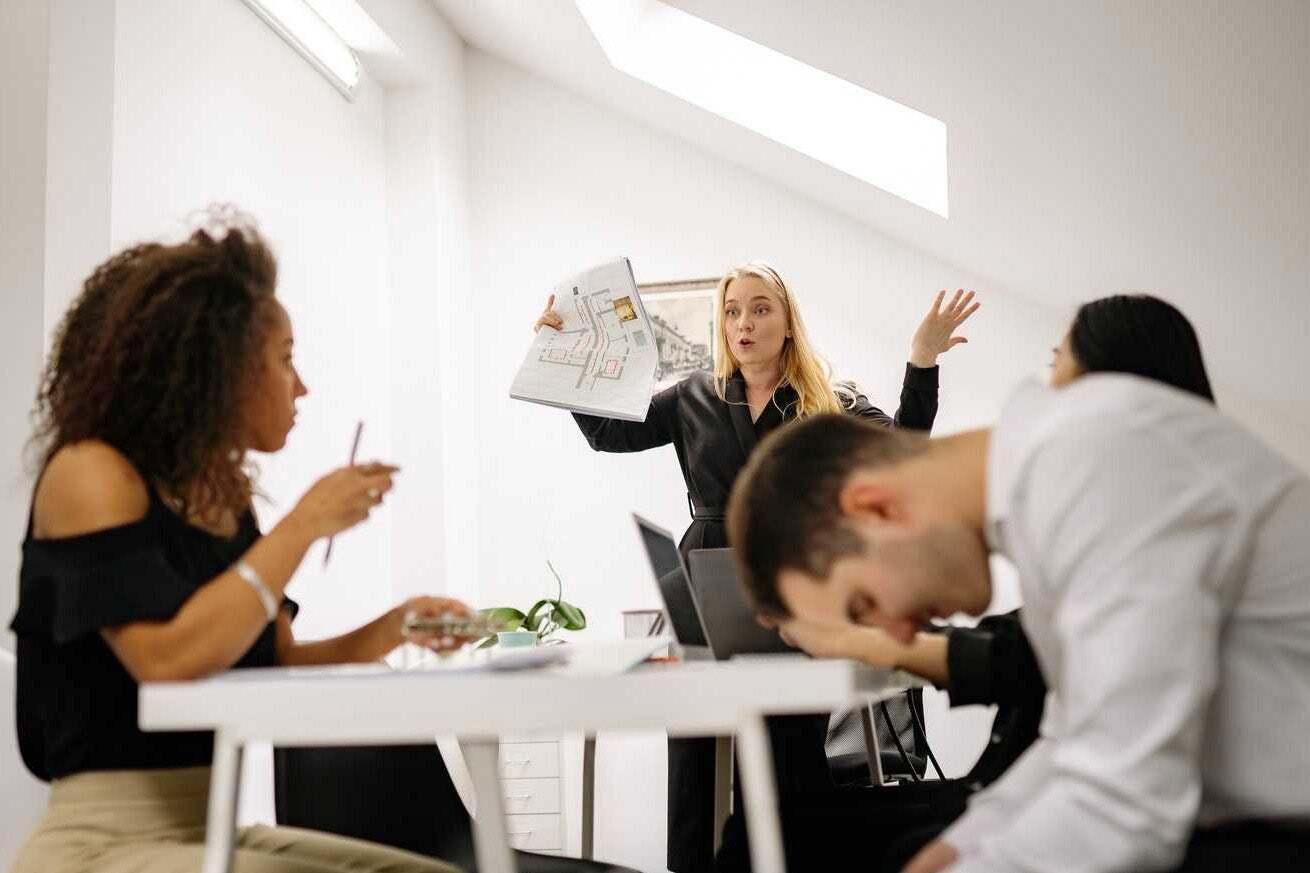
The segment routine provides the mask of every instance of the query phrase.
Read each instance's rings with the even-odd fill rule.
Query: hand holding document
[[[509,392],[512,398],[610,418],[644,421],[653,391],[658,357],[654,334],[640,298],[628,259],[620,258],[563,280],[553,291],[553,318],[538,321],[538,330]]]

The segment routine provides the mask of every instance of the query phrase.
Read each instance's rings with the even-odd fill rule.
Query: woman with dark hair
[[[143,244],[119,253],[95,270],[62,322],[38,395],[35,444],[42,454],[22,556],[18,610],[10,627],[17,636],[17,725],[22,758],[35,777],[52,783],[48,812],[19,855],[14,873],[73,873],[79,871],[170,873],[200,869],[213,735],[204,732],[144,733],[136,726],[139,682],[192,680],[232,668],[374,661],[401,643],[405,612],[468,614],[464,604],[443,598],[415,597],[342,637],[299,643],[291,630],[296,607],[283,593],[312,543],[361,524],[391,489],[395,467],[375,462],[335,470],[318,480],[275,527],[262,533],[251,506],[254,489],[247,453],[280,451],[294,423],[297,400],[307,393],[293,362],[291,320],[275,297],[276,261],[256,231],[237,214],[213,214],[209,226],[179,245]],[[246,873],[313,873],[350,870],[446,873],[451,865],[390,848],[309,831],[255,826],[239,832],[234,867]],[[463,641],[425,639],[434,648],[449,648]]]
[[[1059,388],[1083,373],[1114,372],[1135,375],[1161,382],[1196,395],[1213,403],[1214,399],[1195,330],[1187,318],[1171,304],[1148,294],[1106,296],[1081,305],[1064,340],[1053,351],[1051,383]]]

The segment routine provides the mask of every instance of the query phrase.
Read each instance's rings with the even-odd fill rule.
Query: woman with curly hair
[[[52,784],[48,812],[20,854],[14,873],[170,873],[200,869],[213,735],[204,732],[144,733],[136,726],[139,682],[196,679],[232,668],[375,661],[401,643],[404,612],[468,614],[458,600],[416,597],[341,637],[299,643],[291,630],[296,607],[283,593],[312,543],[361,524],[391,489],[395,467],[375,462],[338,469],[319,479],[273,529],[262,533],[254,514],[247,452],[278,452],[295,423],[297,401],[307,393],[293,362],[292,322],[275,297],[276,259],[255,230],[238,216],[215,214],[209,225],[179,245],[144,244],[115,255],[92,274],[61,324],[38,396],[36,436],[42,458],[22,554],[19,605],[11,627],[17,636],[17,717],[21,756],[33,775]],[[308,831],[257,826],[240,831],[234,868],[245,873],[321,873],[344,870],[444,873],[451,865],[381,846]],[[426,640],[439,649],[459,640]]]

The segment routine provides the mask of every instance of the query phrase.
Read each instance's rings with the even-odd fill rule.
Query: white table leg
[[[207,817],[206,843],[203,861],[202,873],[229,873],[232,865],[236,811],[241,773],[242,744],[221,727],[215,734]]]
[[[742,718],[738,731],[737,744],[738,764],[741,772],[743,795],[747,820],[752,869],[758,873],[785,873],[785,859],[772,757],[768,734],[763,716],[754,714]]]
[[[580,857],[585,860],[591,860],[594,856],[594,825],[596,739],[594,734],[587,734],[584,739],[583,757],[581,835]]]
[[[716,855],[721,846],[722,836],[724,825],[732,810],[733,786],[733,737],[715,737],[714,827],[713,844]]]
[[[461,743],[477,801],[477,813],[473,823],[476,861],[479,873],[516,873],[516,865],[509,842],[498,770],[499,744],[496,739],[461,740]]]

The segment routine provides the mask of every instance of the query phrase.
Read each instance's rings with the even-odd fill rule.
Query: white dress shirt
[[[1022,620],[1056,705],[1044,736],[943,835],[962,856],[951,871],[1057,871],[1063,873],[1167,869],[1180,861],[1193,825],[1244,818],[1310,817],[1310,479],[1206,402],[1144,379],[1094,374],[1058,391],[1031,384],[1014,393],[992,435],[987,466],[988,544],[1018,566],[1024,600]]]

